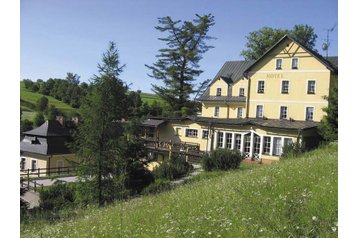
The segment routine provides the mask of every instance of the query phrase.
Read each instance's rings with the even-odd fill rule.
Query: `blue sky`
[[[273,0],[269,1],[261,0],[242,1],[228,0],[217,1],[209,0],[183,0],[179,1],[159,0],[104,1],[96,0],[33,0],[29,1],[21,0],[20,19],[20,78],[41,79],[46,80],[51,77],[64,78],[67,72],[73,72],[81,76],[81,81],[87,82],[97,71],[97,64],[101,59],[101,55],[107,48],[109,40],[116,42],[119,49],[121,62],[127,65],[120,77],[125,81],[132,84],[130,89],[135,90],[139,89],[145,92],[151,92],[151,84],[160,82],[148,76],[149,71],[143,64],[150,65],[156,61],[155,54],[165,45],[156,38],[165,36],[153,28],[158,24],[157,17],[170,16],[174,19],[187,20],[193,19],[196,14],[212,13],[215,17],[215,24],[210,30],[208,34],[217,38],[209,43],[216,48],[207,51],[200,63],[201,69],[205,71],[198,79],[198,83],[206,79],[212,79],[225,61],[242,59],[240,52],[245,48],[246,40],[245,36],[250,32],[265,26],[290,29],[296,24],[307,24],[312,26],[318,36],[316,46],[320,53],[324,54],[320,48],[326,36],[326,29],[338,23],[338,11],[337,0],[311,0],[289,1]],[[338,55],[338,25],[330,35],[331,43],[328,55]]]

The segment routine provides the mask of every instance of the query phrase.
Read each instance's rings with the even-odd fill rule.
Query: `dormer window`
[[[217,88],[216,95],[217,96],[221,96],[221,88]]]
[[[282,59],[276,59],[276,70],[281,70],[282,68]]]
[[[292,69],[298,69],[298,58],[292,58]]]

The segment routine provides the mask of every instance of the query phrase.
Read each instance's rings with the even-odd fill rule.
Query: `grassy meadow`
[[[26,237],[338,237],[338,144],[333,144],[305,154],[301,157],[289,159],[270,165],[262,165],[247,167],[232,171],[224,172],[204,172],[184,185],[172,190],[155,195],[145,196],[123,202],[119,202],[104,208],[91,207],[72,211],[74,216],[57,221],[52,224],[46,221],[37,221],[27,224],[21,224],[21,236]]]

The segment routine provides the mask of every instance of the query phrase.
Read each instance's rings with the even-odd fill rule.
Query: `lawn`
[[[92,207],[73,211],[73,217],[50,224],[46,221],[40,221],[21,225],[21,236],[26,237],[338,237],[338,148],[337,143],[311,152],[299,158],[290,159],[270,165],[260,165],[227,172],[216,172],[203,174],[198,178],[176,189],[156,195],[152,195],[114,204],[104,208]]]

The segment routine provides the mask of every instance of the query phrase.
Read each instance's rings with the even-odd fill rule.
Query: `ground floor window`
[[[234,143],[235,141],[234,147],[235,149],[240,150],[241,150],[241,134],[235,134],[235,139]]]
[[[186,137],[198,137],[198,130],[196,129],[186,129]]]
[[[35,172],[35,171],[37,168],[37,161],[36,160],[32,160],[31,163],[31,171],[34,172]]]
[[[281,137],[274,137],[273,140],[273,154],[276,155],[281,155],[282,153],[282,141]]]
[[[261,140],[260,136],[256,135],[254,135],[254,154],[259,154],[260,152],[260,144]]]
[[[293,143],[293,142],[292,138],[284,138],[284,146],[288,145]]]
[[[249,134],[248,134],[244,136],[244,152],[246,153],[250,153],[251,136],[250,134]]]
[[[202,130],[202,139],[208,139],[209,131],[207,130]]]
[[[223,148],[223,132],[218,132],[217,137],[217,147],[219,148]]]
[[[21,158],[20,167],[21,170],[24,170],[26,165],[26,158]]]
[[[227,148],[231,149],[232,143],[232,133],[226,133],[226,148]]]
[[[271,137],[264,137],[263,140],[264,140],[263,143],[264,143],[263,146],[263,154],[270,154],[271,142]]]

